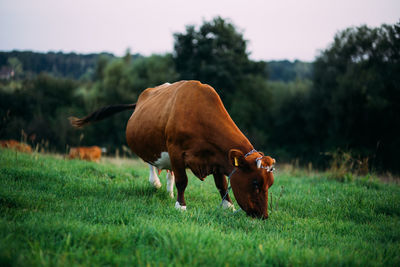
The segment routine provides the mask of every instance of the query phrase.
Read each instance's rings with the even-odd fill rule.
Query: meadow
[[[341,181],[330,178],[329,173],[308,171],[296,169],[286,171],[278,166],[275,175],[275,183],[270,190],[269,220],[261,220],[247,217],[243,211],[233,213],[220,207],[220,198],[211,176],[202,182],[190,174],[188,187],[185,194],[188,207],[187,212],[180,212],[174,209],[175,199],[170,199],[165,189],[165,171],[161,175],[162,188],[156,191],[148,182],[148,168],[142,161],[136,160],[116,162],[103,160],[100,164],[39,154],[26,154],[0,149],[0,266],[225,266],[267,266],[271,265],[342,266],[400,266],[400,186],[392,183],[384,183],[375,179],[372,175]]]

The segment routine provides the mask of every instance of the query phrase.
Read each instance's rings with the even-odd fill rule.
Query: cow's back
[[[200,146],[204,151],[210,143],[218,143],[223,135],[231,131],[241,134],[226,111],[218,95],[213,88],[197,81],[182,81],[172,84],[165,84],[158,87],[146,89],[140,96],[136,105],[136,109],[128,122],[126,133],[128,145],[139,156],[146,161],[153,162],[159,158],[161,153],[168,150],[168,144],[175,144],[183,149],[198,149],[190,146],[196,145]]]

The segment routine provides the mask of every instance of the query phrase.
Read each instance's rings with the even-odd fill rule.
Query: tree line
[[[250,60],[247,48],[247,42],[231,21],[218,17],[199,26],[188,25],[184,32],[174,34],[174,49],[172,53],[149,56],[131,55],[129,51],[122,58],[109,54],[83,55],[55,53],[41,54],[30,52],[0,52],[0,66],[9,66],[17,70],[13,78],[0,81],[0,139],[25,137],[31,143],[48,142],[53,150],[64,152],[67,146],[88,145],[98,145],[106,147],[111,151],[125,144],[125,125],[131,114],[125,113],[78,131],[70,127],[67,118],[72,115],[82,116],[104,105],[136,102],[138,95],[146,88],[183,79],[194,79],[211,85],[217,90],[230,114],[239,127],[257,148],[271,154],[280,161],[297,161],[301,164],[312,162],[315,166],[326,167],[332,154],[338,151],[347,151],[356,159],[369,161],[369,167],[379,171],[400,172],[396,153],[400,147],[399,119],[400,75],[400,23],[373,28],[365,26],[348,28],[336,34],[333,41],[312,63],[281,61],[268,62]]]

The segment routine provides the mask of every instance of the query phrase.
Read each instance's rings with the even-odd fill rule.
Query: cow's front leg
[[[222,207],[225,209],[230,209],[235,210],[234,206],[228,192],[228,187],[226,179],[224,175],[222,174],[213,174],[215,184],[221,196],[222,200]]]
[[[185,169],[183,169],[179,171],[174,170],[175,178],[175,183],[177,190],[177,201],[175,204],[175,208],[179,210],[186,210],[186,203],[184,197],[184,192],[187,186],[188,182],[188,180]]]
[[[161,187],[161,183],[159,178],[157,174],[157,171],[155,167],[149,164],[149,170],[150,172],[149,177],[149,181],[155,188],[159,189]]]
[[[183,159],[178,156],[182,154],[177,151],[174,153],[175,152],[170,149],[168,150],[171,151],[170,155],[172,171],[174,173],[175,179],[175,183],[177,190],[177,201],[175,204],[175,208],[179,210],[186,210],[186,205],[184,197],[184,192],[187,186],[188,182],[188,178],[185,169],[185,165]]]

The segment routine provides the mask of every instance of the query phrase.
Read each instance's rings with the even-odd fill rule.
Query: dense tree
[[[67,54],[59,52],[40,53],[28,51],[13,51],[11,52],[0,52],[0,67],[3,66],[9,65],[10,59],[18,59],[24,70],[24,75],[18,75],[21,77],[29,78],[43,72],[49,73],[57,77],[63,77],[77,79],[85,76],[88,72],[91,73],[95,68],[98,57],[102,55],[113,58],[114,56],[108,53],[82,55],[82,54],[69,53]],[[132,57],[140,57],[140,55],[135,55]]]
[[[319,56],[314,65],[314,88],[311,95],[311,104],[315,117],[314,123],[315,138],[325,149],[334,149],[338,147],[352,151],[363,156],[368,156],[381,166],[400,169],[396,158],[397,152],[400,148],[400,123],[398,119],[400,115],[399,101],[400,103],[400,23],[393,25],[384,25],[378,28],[369,28],[365,26],[347,29],[337,34],[332,45]]]
[[[310,109],[308,102],[310,91],[313,83],[309,80],[298,80],[289,83],[279,82],[269,82],[268,85],[272,92],[271,119],[268,124],[270,135],[270,140],[271,148],[278,159],[286,162],[290,162],[299,159],[301,163],[307,163],[308,161],[315,160],[315,154],[312,154],[314,151],[311,146],[309,125],[312,125],[310,118]]]
[[[307,80],[312,79],[312,63],[304,62],[297,60],[293,62],[286,60],[280,61],[269,61],[267,67],[268,73],[268,77],[270,81],[276,81],[289,82],[297,80]]]
[[[251,75],[255,76],[260,75],[267,77],[265,62],[255,62],[250,60],[246,48],[246,42],[241,33],[237,32],[235,26],[227,20],[218,17],[209,22],[204,22],[202,26],[197,30],[195,26],[186,26],[186,33],[176,33],[174,36],[175,40],[174,49],[174,59],[177,71],[180,75],[180,79],[195,79],[211,85],[217,90],[229,108],[236,92],[242,89],[243,83],[247,75]]]
[[[171,83],[177,81],[179,76],[175,69],[174,62],[171,54],[167,54],[163,55],[153,55],[145,58],[141,58],[134,61],[131,69],[130,73],[133,77],[134,81],[134,85],[137,91],[140,92],[144,89],[149,87],[153,87],[167,82]]]
[[[68,125],[67,117],[69,112],[73,112],[82,102],[73,94],[76,87],[76,82],[72,80],[55,78],[45,74],[41,74],[32,80],[26,81],[21,89],[13,90],[7,90],[8,85],[4,85],[0,91],[0,115],[3,122],[1,133],[2,137],[13,138],[19,140],[22,132],[31,137],[34,142],[45,140],[49,142],[53,145],[53,150],[58,149],[62,151],[73,133]]]

